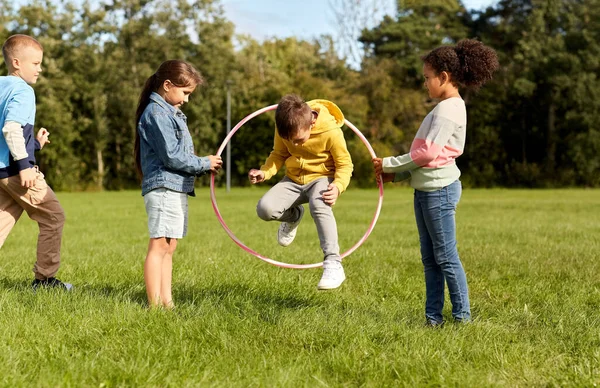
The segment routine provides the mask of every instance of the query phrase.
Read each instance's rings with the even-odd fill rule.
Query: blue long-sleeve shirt
[[[15,160],[12,154],[15,150],[11,150],[4,136],[0,134],[0,178],[6,178],[11,176],[18,175],[20,171],[29,168],[34,167],[36,163],[35,152],[40,149],[40,145],[35,137],[34,128],[36,109],[36,103],[35,94],[33,88],[22,79],[15,76],[4,76],[0,78],[0,130],[9,122],[15,122],[21,125],[24,144],[28,156]]]

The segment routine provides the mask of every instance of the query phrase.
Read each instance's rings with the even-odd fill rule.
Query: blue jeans
[[[419,233],[422,259],[424,269],[426,288],[426,319],[438,322],[443,320],[442,313],[444,302],[444,284],[447,283],[452,305],[452,314],[456,321],[470,321],[470,306],[466,276],[457,251],[455,218],[456,208],[461,196],[462,190],[461,182],[458,180],[438,191],[428,192],[415,190],[414,197],[414,207],[417,225]]]

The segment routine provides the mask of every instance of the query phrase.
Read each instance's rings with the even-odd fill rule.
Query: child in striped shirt
[[[457,251],[455,213],[462,191],[460,172],[455,161],[464,151],[467,117],[465,104],[459,93],[459,87],[479,87],[492,78],[492,74],[500,66],[495,51],[478,41],[465,39],[452,46],[438,47],[423,57],[423,72],[429,97],[440,101],[424,119],[412,143],[410,152],[399,156],[373,159],[376,176],[386,182],[409,179],[414,190],[414,209],[419,236],[426,283],[426,325],[437,327],[443,324],[444,284],[448,285],[454,320],[460,322],[470,321],[471,315],[466,275]]]

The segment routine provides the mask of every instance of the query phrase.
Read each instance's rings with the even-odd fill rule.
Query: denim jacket
[[[187,126],[187,118],[180,110],[167,103],[159,94],[153,92],[150,97],[150,101],[143,113],[137,127],[140,138],[140,157],[143,176],[142,183],[142,196],[154,189],[162,187],[194,196],[194,181],[196,176],[202,175],[210,171],[210,161],[208,157],[199,157],[194,154],[193,142]]]

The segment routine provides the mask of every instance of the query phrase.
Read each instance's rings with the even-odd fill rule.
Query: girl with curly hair
[[[475,40],[465,39],[452,46],[438,47],[423,57],[424,84],[431,98],[440,101],[424,119],[412,143],[410,152],[404,155],[373,159],[377,179],[387,182],[409,179],[414,191],[414,207],[426,284],[426,298],[425,313],[427,325],[436,327],[443,324],[444,287],[447,283],[452,305],[452,315],[456,322],[470,322],[471,314],[466,276],[457,251],[455,216],[456,208],[461,196],[462,188],[459,178],[461,173],[454,160],[463,153],[466,134],[467,117],[465,104],[459,92],[459,87],[478,88],[490,79],[499,66],[497,56],[494,50]]]

